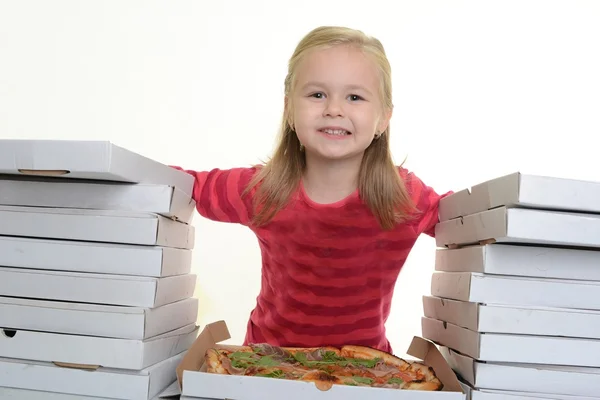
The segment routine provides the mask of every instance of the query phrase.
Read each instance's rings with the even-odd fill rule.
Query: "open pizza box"
[[[443,390],[434,392],[363,387],[357,386],[334,385],[328,389],[318,389],[315,383],[263,377],[222,375],[205,372],[204,355],[209,348],[214,347],[231,349],[237,347],[218,343],[230,339],[230,333],[224,320],[207,324],[186,354],[177,368],[177,378],[183,399],[207,399],[263,400],[278,399],[294,400],[317,399],[330,399],[361,400],[368,398],[404,400],[413,399],[433,399],[462,400],[466,399],[466,395],[456,375],[437,348],[433,343],[419,337],[414,338],[406,353],[432,367],[444,386]]]

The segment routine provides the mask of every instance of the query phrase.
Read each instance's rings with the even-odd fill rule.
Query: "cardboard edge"
[[[456,191],[440,200],[438,216],[440,222],[448,221],[491,209],[501,206],[511,206],[519,203],[520,195],[519,187],[522,174],[519,170],[511,173],[490,179],[485,180],[466,188]],[[505,193],[510,193],[509,197]]]
[[[412,341],[406,353],[421,360],[422,360],[424,364],[432,368],[439,379],[440,379],[444,386],[442,391],[447,391],[465,393],[463,390],[455,373],[440,352],[437,347],[433,342],[418,336],[414,336]]]
[[[166,247],[189,250],[193,250],[195,242],[195,227],[192,225],[157,214],[152,214],[156,221],[155,244],[158,246]],[[170,242],[168,238],[175,235],[176,240]]]
[[[193,250],[167,247],[160,246],[161,260],[160,277],[165,277],[191,273],[192,265],[192,254]],[[183,269],[177,268],[183,265]]]
[[[192,223],[196,207],[196,202],[182,190],[175,186],[170,186],[171,190],[170,213],[169,217],[174,220],[186,224],[190,224]]]
[[[440,222],[448,221],[454,219],[461,217],[464,213],[462,209],[465,205],[469,204],[471,195],[472,195],[470,188],[466,188],[453,193],[440,199],[438,210],[438,218]]]
[[[208,348],[231,338],[229,330],[224,320],[220,320],[212,323],[207,324],[187,351],[182,360],[176,369],[177,379],[180,389],[182,389],[183,381],[183,375],[184,371],[199,371],[203,365],[206,351]]]
[[[477,196],[479,201],[474,204],[474,208],[470,212],[475,213],[485,211],[504,206],[509,206],[519,203],[519,198],[520,172],[515,172],[510,174],[504,175],[484,182],[474,187],[474,192],[477,192]]]
[[[471,301],[470,298],[472,279],[472,272],[439,272],[435,271],[432,275],[430,286],[430,294],[434,297],[443,298],[460,301]],[[444,286],[450,286],[446,283],[454,283],[452,292],[446,291],[441,291],[438,289],[439,285],[439,280],[443,280]]]
[[[450,299],[432,295],[423,295],[423,314],[425,317],[447,322],[472,330],[478,330],[480,321],[479,317],[481,304],[474,302]],[[452,313],[449,318],[447,313]]]
[[[21,169],[17,169],[19,174],[28,176],[51,177],[56,177],[61,176],[68,175],[72,172],[68,170],[48,170],[26,169]]]
[[[476,378],[476,360],[461,353],[447,346],[440,346],[440,352],[452,369],[454,370],[458,377],[459,381],[463,380],[475,386],[477,385]]]

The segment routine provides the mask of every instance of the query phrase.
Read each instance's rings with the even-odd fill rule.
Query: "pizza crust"
[[[227,370],[223,366],[221,359],[222,355],[219,350],[215,349],[209,349],[206,354],[205,359],[205,363],[207,368],[207,372],[211,373],[224,374],[229,374]]]
[[[363,359],[367,360],[377,358],[381,359],[384,363],[396,366],[403,370],[409,369],[410,365],[407,361],[382,351],[367,347],[361,346],[348,345],[341,348],[341,355],[344,357]]]

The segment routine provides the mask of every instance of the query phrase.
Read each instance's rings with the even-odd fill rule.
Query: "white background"
[[[395,114],[391,122],[393,151],[397,163],[408,157],[405,165],[438,191],[456,190],[513,171],[600,180],[597,142],[600,128],[600,1],[552,0],[455,1],[348,1],[128,1],[0,0],[0,138],[106,139],[162,162],[197,169],[251,165],[270,156],[282,110],[282,91],[287,59],[302,36],[318,25],[347,25],[378,37],[386,48],[393,67]],[[193,270],[199,274],[198,295],[201,300],[200,325],[220,318],[228,321],[235,343],[243,340],[248,314],[254,305],[260,282],[260,257],[257,243],[250,231],[238,226],[210,222],[196,217],[197,239]],[[435,246],[432,238],[420,238],[401,274],[387,328],[392,345],[399,354],[404,351],[413,335],[420,335],[421,295],[428,293]]]

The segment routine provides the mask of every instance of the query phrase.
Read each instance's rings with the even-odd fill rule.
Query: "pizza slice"
[[[357,385],[365,386],[413,390],[436,391],[442,390],[443,384],[437,377],[434,370],[430,367],[418,362],[404,360],[391,354],[367,347],[357,346],[344,346],[341,350],[341,357],[347,360],[361,360],[368,361],[369,365],[363,365],[351,372],[358,373],[358,380],[355,376],[348,379],[346,374],[344,374],[344,383],[349,384],[353,383]]]

